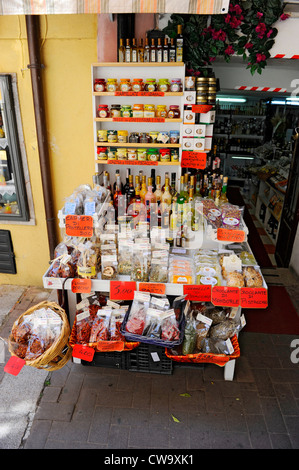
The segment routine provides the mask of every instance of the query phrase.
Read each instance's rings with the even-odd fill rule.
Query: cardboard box
[[[190,110],[184,110],[183,121],[184,124],[195,124],[195,113]]]
[[[184,104],[188,105],[197,103],[196,102],[196,91],[185,91],[184,94]]]
[[[184,138],[183,136],[182,143],[182,150],[193,150],[193,142],[194,138],[192,137]]]
[[[183,124],[183,137],[193,137],[194,135],[194,131],[195,125],[193,124]]]
[[[205,135],[208,137],[212,137],[213,135],[213,129],[214,125],[212,124],[207,124],[206,127]]]
[[[193,150],[199,152],[204,152],[205,150],[205,138],[202,138],[194,137],[193,142]]]
[[[206,127],[208,127],[204,124],[195,124],[194,127],[194,137],[203,138],[205,137],[206,133]]]
[[[212,147],[212,137],[206,137],[205,140],[205,150],[206,150],[210,151]]]
[[[215,111],[211,110],[206,113],[200,113],[200,123],[202,123],[211,124],[215,122]]]

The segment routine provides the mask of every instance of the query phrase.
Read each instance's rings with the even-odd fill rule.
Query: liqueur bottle
[[[128,63],[132,61],[132,56],[131,52],[130,39],[126,39],[125,56],[125,62],[129,62]]]
[[[144,62],[150,62],[150,50],[149,41],[147,37],[145,38],[144,55]]]
[[[156,61],[159,62],[163,62],[163,49],[161,41],[161,39],[159,36],[158,41],[156,52]]]
[[[170,41],[169,54],[169,62],[175,62],[176,60],[176,48],[174,43],[174,39],[172,37]]]
[[[176,48],[176,62],[183,62],[183,40],[182,29],[182,25],[178,25],[177,29]]]
[[[155,39],[153,38],[151,39],[150,54],[150,62],[156,62],[157,60],[156,55],[157,51],[155,43]]]
[[[169,62],[169,51],[168,38],[166,37],[164,38],[163,53],[163,62]]]
[[[138,47],[138,62],[144,62],[144,51],[143,38],[141,38],[140,41],[140,43]]]
[[[136,38],[134,38],[132,39],[131,56],[131,61],[134,62],[138,62],[138,53],[136,41]]]
[[[124,42],[122,38],[121,37],[118,51],[118,62],[125,62],[125,51]]]

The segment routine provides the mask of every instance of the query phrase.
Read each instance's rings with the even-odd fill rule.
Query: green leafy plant
[[[169,23],[163,30],[169,37],[175,37],[178,23],[183,26],[184,44],[184,59],[188,69],[196,75],[207,74],[207,67],[211,66],[216,59],[222,57],[228,63],[233,55],[242,56],[252,75],[256,72],[261,74],[266,65],[278,31],[273,25],[278,21],[287,19],[289,15],[283,13],[283,5],[281,0],[232,0],[230,4],[228,13],[224,15],[214,15],[210,17],[206,15],[171,15]]]

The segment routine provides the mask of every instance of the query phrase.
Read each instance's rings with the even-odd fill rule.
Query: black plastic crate
[[[121,352],[117,352],[111,351],[113,352],[95,352],[94,356],[92,361],[87,361],[81,360],[81,364],[85,366],[92,366],[112,368],[123,369],[127,369],[127,351]]]
[[[145,343],[141,343],[138,347],[128,352],[127,361],[127,368],[129,371],[144,372],[149,373],[166,374],[171,375],[173,371],[173,362],[165,354],[165,348],[158,346]]]

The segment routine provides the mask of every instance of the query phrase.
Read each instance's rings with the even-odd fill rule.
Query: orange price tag
[[[145,118],[121,117],[115,117],[111,119],[113,120],[111,121],[120,122],[158,122],[160,123],[165,122],[165,118],[160,118],[156,117],[150,118]]]
[[[206,113],[211,110],[213,106],[211,105],[199,105],[193,104],[192,107],[192,112],[197,113]]]
[[[266,288],[252,288],[244,287],[240,289],[240,299],[241,297],[240,303],[242,308],[267,308],[268,306],[268,292]]]
[[[88,238],[92,237],[93,233],[93,220],[92,216],[82,215],[66,215],[65,221],[65,225],[66,235],[71,236],[81,237]]]
[[[184,168],[205,169],[206,167],[207,154],[202,152],[187,151],[183,151],[182,154],[181,163],[181,167]]]
[[[86,361],[91,362],[93,359],[95,351],[94,349],[86,345],[79,344],[75,344],[73,348],[72,355],[73,357],[85,360]]]
[[[23,367],[26,363],[26,361],[16,356],[11,356],[10,358],[4,367],[4,371],[12,375],[17,376]]]
[[[134,92],[134,91],[123,92],[121,91],[115,91],[114,95],[117,96],[164,96],[164,92],[158,91],[151,92],[145,91]]]
[[[158,161],[137,161],[131,160],[133,161],[127,160],[107,160],[108,165],[109,164],[124,165],[136,165],[141,166],[139,165],[152,166],[158,166]]]
[[[210,302],[211,300],[211,285],[184,285],[183,287],[183,291],[184,295],[187,295],[186,299],[191,301],[195,301]]]
[[[240,305],[240,290],[238,287],[216,286],[212,288],[212,294],[211,299],[212,303],[216,306],[236,307]]]
[[[166,285],[162,283],[154,283],[140,282],[139,285],[139,291],[148,292],[152,293],[153,294],[158,294],[165,295]]]
[[[110,281],[110,299],[113,300],[133,300],[134,298],[134,292],[136,289],[136,282],[130,281]]]
[[[97,343],[97,351],[102,352],[107,352],[116,351],[120,352],[124,350],[124,342],[122,341],[106,341],[102,340]]]
[[[217,239],[221,241],[238,242],[243,242],[245,239],[245,234],[244,230],[230,229],[222,228],[218,228],[217,231]]]
[[[76,278],[72,280],[71,285],[71,289],[73,293],[90,293],[91,291],[91,279],[84,279]]]

